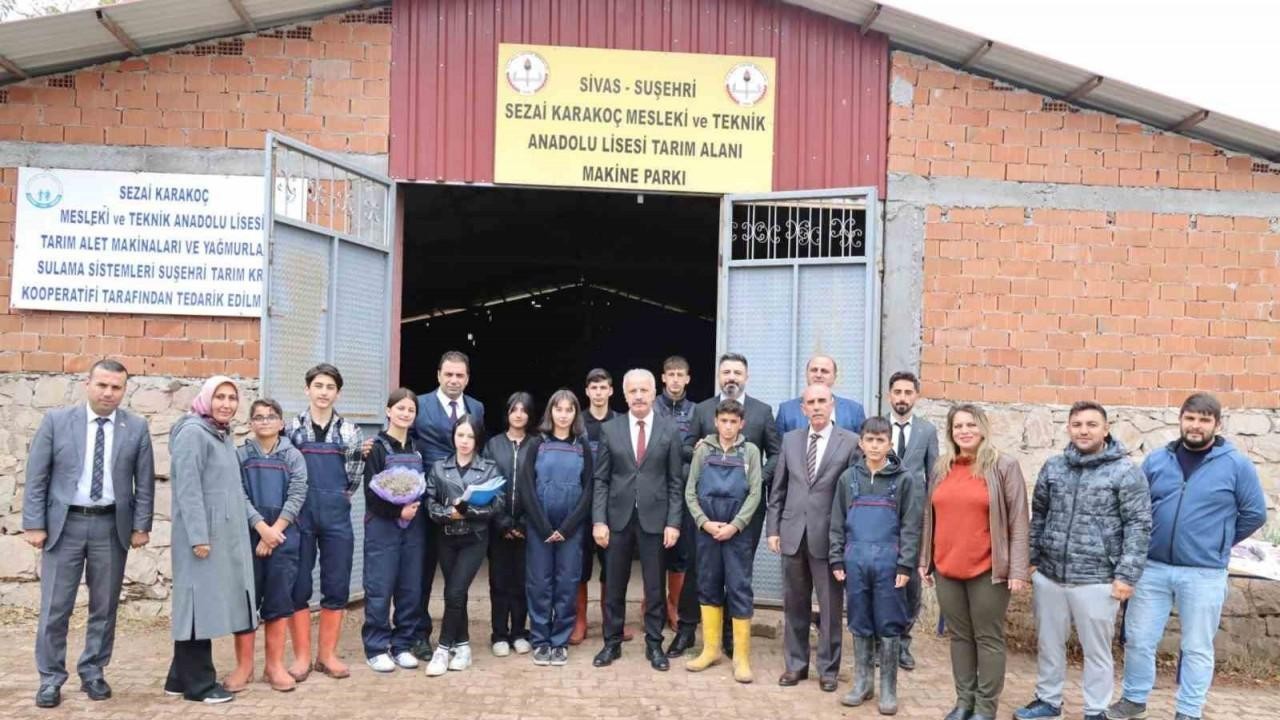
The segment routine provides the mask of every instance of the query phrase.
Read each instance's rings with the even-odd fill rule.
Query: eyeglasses
[[[265,423],[280,420],[280,416],[272,414],[273,415],[255,415],[251,417],[251,421],[255,423]]]

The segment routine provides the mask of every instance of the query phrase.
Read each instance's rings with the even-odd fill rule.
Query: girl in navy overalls
[[[250,544],[254,551],[255,601],[264,628],[265,644],[265,677],[275,691],[291,691],[296,684],[284,665],[284,647],[288,621],[293,613],[292,594],[299,563],[299,532],[288,527],[295,521],[306,497],[307,475],[305,462],[301,454],[281,432],[283,428],[282,409],[275,400],[259,399],[252,404],[250,413],[253,435],[238,449],[243,487],[250,528]],[[224,687],[233,693],[243,691],[254,676],[254,631],[235,635],[236,668],[225,681]]]
[[[309,604],[313,593],[312,572],[318,556],[320,566],[321,606],[315,670],[336,679],[349,677],[349,670],[336,654],[343,614],[349,595],[354,545],[350,498],[359,485],[362,472],[362,440],[359,426],[344,420],[334,409],[343,384],[342,376],[336,367],[323,362],[306,372],[306,391],[310,407],[291,422],[288,435],[305,458],[308,474],[308,494],[297,522],[301,541],[299,569],[293,595],[294,611],[290,625],[295,657],[290,673],[301,683],[311,671]]]
[[[488,575],[491,607],[491,644],[493,655],[500,657],[508,656],[513,649],[518,654],[527,654],[532,650],[527,623],[525,527],[519,516],[522,512],[515,500],[515,479],[529,457],[530,443],[528,434],[530,415],[533,411],[533,397],[527,392],[516,392],[509,397],[506,404],[507,430],[490,438],[485,447],[483,456],[495,462],[501,475],[509,480],[504,488],[505,511],[493,518],[488,547],[489,571]]]
[[[840,701],[846,706],[858,706],[874,695],[873,670],[876,637],[880,639],[880,682],[879,713],[897,713],[897,674],[901,635],[908,622],[905,587],[917,563],[922,525],[923,480],[907,473],[891,450],[891,427],[885,418],[877,417],[866,420],[861,429],[859,444],[863,455],[838,478],[831,512],[829,564],[836,579],[845,583],[848,626],[854,639],[855,659],[853,688]]]
[[[754,679],[749,665],[750,645],[750,623],[753,607],[752,577],[753,556],[749,538],[744,533],[761,501],[762,489],[762,465],[759,449],[741,436],[745,410],[740,402],[728,398],[717,405],[715,419],[717,434],[701,439],[694,449],[685,494],[686,504],[699,531],[696,540],[697,583],[702,619],[704,646],[699,656],[686,663],[687,670],[698,673],[721,660],[724,614],[726,604],[732,619],[734,679],[748,684]]]
[[[527,528],[526,593],[528,600],[534,663],[538,665],[565,665],[568,657],[567,647],[577,619],[576,597],[583,564],[582,537],[592,502],[593,453],[585,431],[576,395],[563,388],[550,397],[536,436],[530,443],[530,459],[520,468],[515,495]]]
[[[367,663],[375,672],[392,672],[397,666],[407,669],[418,668],[419,662],[411,652],[415,631],[423,613],[422,582],[427,520],[421,509],[421,496],[405,503],[395,503],[381,497],[371,487],[372,478],[385,470],[399,466],[414,473],[425,482],[423,462],[409,435],[419,409],[416,395],[408,388],[398,388],[389,395],[387,402],[388,427],[375,437],[364,467],[364,494],[365,502],[363,560],[363,585],[365,596],[365,615],[362,638]]]

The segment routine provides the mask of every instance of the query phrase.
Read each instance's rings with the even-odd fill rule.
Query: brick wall
[[[208,42],[0,88],[0,141],[121,146],[262,149],[267,131],[279,131],[328,151],[384,155],[389,142],[390,7],[331,16],[316,22]],[[107,354],[121,358],[134,374],[198,377],[219,373],[257,377],[259,325],[256,320],[143,315],[96,315],[10,310],[9,283],[13,253],[14,196],[18,169],[0,168],[0,372],[83,372],[92,361]]]
[[[1089,397],[1108,404],[1155,407],[1177,405],[1191,390],[1213,390],[1229,407],[1280,407],[1280,219],[1280,167],[1104,114],[1079,110],[1030,92],[997,88],[992,82],[911,55],[894,53],[892,83],[914,87],[910,100],[891,106],[890,172],[934,178],[961,177],[986,180],[1200,190],[1209,197],[1220,191],[1278,192],[1252,216],[1036,207],[927,206],[925,216],[922,375],[929,397],[1002,403],[1067,403]]]

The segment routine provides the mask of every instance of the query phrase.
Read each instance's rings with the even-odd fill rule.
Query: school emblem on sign
[[[546,61],[537,53],[529,52],[523,52],[516,55],[507,63],[505,72],[507,80],[511,88],[522,95],[533,95],[544,87],[549,77],[549,67]]]
[[[752,63],[740,63],[732,68],[727,75],[725,81],[726,89],[729,95],[739,106],[746,107],[754,106],[765,97],[768,87],[768,79],[764,72],[756,65]]]
[[[61,181],[53,174],[46,172],[41,172],[30,178],[27,182],[25,190],[25,195],[29,203],[35,207],[42,209],[48,209],[58,204],[63,196],[63,187]]]

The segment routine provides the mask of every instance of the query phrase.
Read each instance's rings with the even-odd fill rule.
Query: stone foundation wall
[[[84,375],[0,374],[0,606],[39,608],[39,554],[21,538],[23,491],[28,445],[47,410],[85,399]],[[155,516],[150,541],[145,548],[130,551],[126,562],[123,613],[145,616],[168,614],[170,543],[169,431],[175,420],[187,411],[201,384],[201,379],[140,376],[130,378],[122,406],[144,417],[149,421],[156,462]],[[235,424],[238,444],[247,432],[248,408],[257,394],[258,380],[239,380],[242,400]],[[78,599],[81,604],[87,602],[87,593],[81,592]]]

